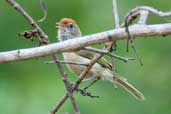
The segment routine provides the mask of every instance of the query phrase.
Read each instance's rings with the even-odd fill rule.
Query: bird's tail
[[[121,76],[117,74],[116,73],[114,77],[113,74],[110,70],[104,70],[102,76],[104,76],[104,79],[108,80],[115,84],[117,84],[122,87],[128,92],[132,95],[137,99],[142,101],[143,100],[145,99],[143,94],[132,85],[129,83],[128,83],[126,79]]]
[[[122,87],[137,99],[143,101],[141,100],[145,100],[145,98],[143,94],[132,85],[129,83],[128,83],[126,79],[118,75],[114,77],[113,78],[113,82],[115,82]]]

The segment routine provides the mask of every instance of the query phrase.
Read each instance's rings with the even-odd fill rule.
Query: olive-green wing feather
[[[94,52],[93,52],[86,50],[80,50],[76,52],[74,52],[80,56],[90,59],[94,59],[92,58],[94,57],[96,53]],[[101,58],[96,62],[98,63],[104,67],[109,69],[112,70],[112,65],[103,57]]]

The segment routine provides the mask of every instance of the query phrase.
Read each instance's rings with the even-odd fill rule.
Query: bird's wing
[[[78,55],[89,59],[93,59],[93,57],[94,57],[96,53],[94,52],[93,52],[86,50],[80,50],[76,52],[77,55],[78,53]],[[108,61],[103,57],[101,58],[96,62],[98,63],[102,66],[111,70],[112,70],[112,65],[108,62],[110,61]]]

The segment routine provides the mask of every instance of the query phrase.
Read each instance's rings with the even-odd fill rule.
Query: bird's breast
[[[78,55],[73,52],[65,52],[67,53],[63,53],[64,60],[66,61],[80,63],[89,63],[90,61],[90,60],[85,58]],[[67,67],[74,73],[78,76],[86,69],[86,66],[81,65],[67,64]],[[89,71],[89,72],[86,76],[86,78],[88,78],[92,76],[93,76],[93,72]]]

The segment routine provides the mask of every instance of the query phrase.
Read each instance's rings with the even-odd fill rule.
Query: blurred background
[[[78,93],[75,93],[76,100],[80,108],[81,114],[85,114],[89,113],[94,114],[146,114],[159,114],[163,113],[167,114],[171,113],[170,106],[171,108],[171,93],[170,89],[171,83],[171,52],[170,54],[171,46],[171,40],[170,36],[157,38],[143,38],[136,40],[136,45],[139,54],[143,60],[144,66],[142,66],[136,61],[131,61],[127,63],[117,60],[115,62],[117,66],[117,70],[119,74],[124,76],[144,94],[147,100],[140,102],[135,99],[121,88],[115,89],[113,85],[105,81],[100,81],[88,90],[93,94],[101,97],[97,99],[92,99],[88,97],[84,97]],[[55,65],[47,65],[43,62],[52,59],[49,57],[19,62],[14,62],[0,65],[0,112],[3,114],[48,114],[50,110],[60,98],[64,95],[65,91],[64,85],[60,78],[59,74]],[[78,23],[84,35],[103,31],[113,29],[114,21],[112,13],[112,0],[45,0],[48,7],[48,15],[46,21],[39,24],[49,37],[52,42],[56,42],[56,34],[55,23],[61,19],[61,18],[68,17],[75,19]],[[23,48],[35,47],[37,45],[37,41],[32,42],[18,36],[17,34],[25,30],[32,29],[30,27],[20,14],[19,14],[10,6],[4,0],[0,0],[0,52],[5,51]],[[118,0],[118,5],[121,22],[128,11],[137,6],[148,5],[159,9],[163,11],[170,11],[171,0]],[[16,0],[35,20],[39,20],[43,15],[39,4],[39,0]],[[114,53],[125,56],[135,56],[132,50],[128,53],[126,51],[126,41],[119,41],[117,51]],[[73,114],[73,108],[68,99],[67,102],[63,105],[58,114],[67,114],[65,113]],[[163,19],[151,14],[147,24],[163,23],[168,22],[168,18]],[[65,68],[72,82],[77,79]],[[88,84],[88,82],[84,82],[81,86]]]

